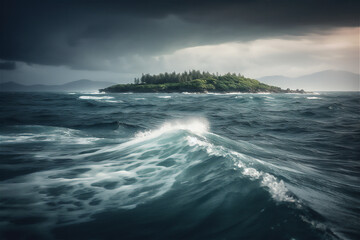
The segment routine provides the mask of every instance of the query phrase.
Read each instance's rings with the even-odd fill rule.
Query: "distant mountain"
[[[31,92],[36,91],[34,92],[50,91],[54,92],[73,91],[94,91],[114,85],[116,83],[111,82],[95,81],[85,79],[74,81],[60,85],[43,85],[39,84],[35,85],[24,85],[13,82],[9,82],[1,83],[0,86],[0,91],[20,91]]]
[[[294,78],[282,76],[268,76],[257,79],[264,83],[280,87],[286,89],[286,88],[295,89],[303,89],[307,91],[360,91],[360,75],[345,71],[340,71],[328,70],[319,72]]]

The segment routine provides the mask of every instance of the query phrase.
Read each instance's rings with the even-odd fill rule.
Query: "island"
[[[136,93],[167,93],[180,92],[203,93],[212,92],[227,93],[234,92],[257,93],[261,92],[278,93],[304,93],[304,90],[293,90],[287,89],[285,90],[278,87],[269,85],[262,83],[255,79],[247,78],[240,74],[228,73],[223,75],[208,73],[210,72],[203,72],[196,70],[192,70],[181,73],[171,72],[173,73],[161,73],[157,75],[142,74],[141,78],[135,78],[134,83],[126,84],[118,84],[99,90],[100,92],[117,93],[135,92]]]

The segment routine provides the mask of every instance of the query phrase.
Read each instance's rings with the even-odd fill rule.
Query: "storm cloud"
[[[301,36],[317,32],[325,32],[337,28],[358,26],[359,1],[344,1],[326,0],[312,1],[305,0],[284,1],[251,0],[233,1],[179,1],[175,0],[147,1],[39,1],[2,0],[1,19],[0,59],[4,61],[15,61],[33,64],[56,66],[66,66],[73,69],[133,72],[133,62],[146,64],[146,59],[156,56],[172,54],[181,49],[232,42],[247,42],[259,39],[274,38],[278,36]]]
[[[15,70],[16,68],[16,63],[14,62],[0,62],[0,70]]]

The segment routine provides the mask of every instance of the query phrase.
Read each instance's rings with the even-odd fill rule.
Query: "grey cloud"
[[[0,70],[15,70],[16,68],[16,63],[14,62],[0,62]]]

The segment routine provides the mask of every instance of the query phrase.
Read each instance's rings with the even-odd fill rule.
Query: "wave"
[[[155,141],[145,141],[150,137],[169,131],[169,125],[165,124],[163,128],[145,136],[137,137],[138,144],[133,140],[127,143],[103,149],[99,151],[86,153],[81,156],[77,161],[88,159],[81,164],[60,169],[38,172],[0,183],[0,202],[7,202],[7,208],[11,209],[14,204],[18,205],[26,201],[22,208],[27,211],[29,215],[47,217],[47,224],[54,224],[59,222],[65,224],[90,220],[92,215],[105,209],[116,208],[131,209],[142,203],[162,195],[169,190],[182,170],[192,164],[184,164],[187,160],[186,141],[178,137],[166,134]],[[176,125],[177,129],[185,128],[185,125]],[[56,215],[47,215],[56,209]],[[5,211],[0,214],[4,217],[9,213]],[[14,199],[12,203],[6,201],[6,199]],[[177,144],[172,146],[175,137]],[[196,132],[192,127],[186,127]]]
[[[306,99],[313,100],[318,99],[322,99],[319,97],[306,97]]]
[[[243,142],[236,142],[210,132],[210,123],[204,118],[192,118],[188,119],[168,121],[153,130],[137,132],[134,137],[123,143],[99,148],[82,148],[82,152],[64,152],[62,158],[71,158],[76,161],[76,165],[62,165],[49,170],[37,172],[0,182],[0,207],[7,209],[19,208],[29,216],[38,216],[44,219],[40,224],[46,226],[65,225],[89,221],[98,213],[115,209],[125,209],[130,210],[154,200],[164,197],[177,187],[200,178],[199,186],[210,179],[217,179],[220,175],[236,177],[240,183],[249,185],[251,191],[261,195],[268,192],[269,201],[278,204],[290,204],[297,209],[302,203],[298,198],[290,192],[285,182],[277,177],[273,170],[276,166],[248,155],[247,151],[259,150],[256,146]],[[10,214],[10,210],[1,212],[0,216],[9,224],[19,218],[21,214]],[[195,198],[199,194],[198,187],[188,189]],[[57,159],[60,157],[48,154],[47,159]],[[226,187],[226,179],[221,179],[224,185],[215,187]],[[70,135],[80,134],[75,129]],[[111,127],[117,123],[109,123]],[[237,188],[244,188],[242,184]],[[60,138],[57,142],[64,141]]]
[[[22,143],[34,143],[49,142],[67,144],[84,144],[84,145],[93,143],[99,139],[88,136],[84,136],[81,131],[79,131],[67,128],[56,127],[35,125],[24,125],[22,126],[17,126],[9,127],[8,131],[12,132],[8,134],[4,134],[0,135],[0,140],[1,144]]]
[[[125,101],[119,100],[105,100],[105,102],[114,103],[122,103]]]
[[[79,99],[90,100],[107,100],[112,99],[115,97],[107,96],[80,96]]]
[[[140,140],[144,138],[153,138],[158,136],[162,134],[169,133],[178,130],[186,130],[193,133],[200,134],[207,132],[208,132],[209,128],[209,124],[207,120],[203,118],[199,118],[193,119],[189,118],[191,119],[179,120],[175,120],[166,122],[157,129],[141,132],[136,133],[135,138],[140,139]]]
[[[274,200],[282,202],[282,201],[289,202],[295,202],[295,199],[289,195],[289,192],[282,180],[279,181],[276,177],[268,173],[261,171],[257,170],[253,167],[249,166],[256,164],[253,158],[245,155],[225,148],[220,146],[216,146],[206,141],[199,139],[195,137],[187,137],[190,146],[199,146],[205,149],[209,155],[213,155],[220,156],[230,159],[234,162],[234,166],[241,170],[242,175],[248,177],[252,180],[261,180],[261,185],[266,187],[269,191]]]
[[[167,99],[171,98],[171,96],[158,96],[158,98]]]

